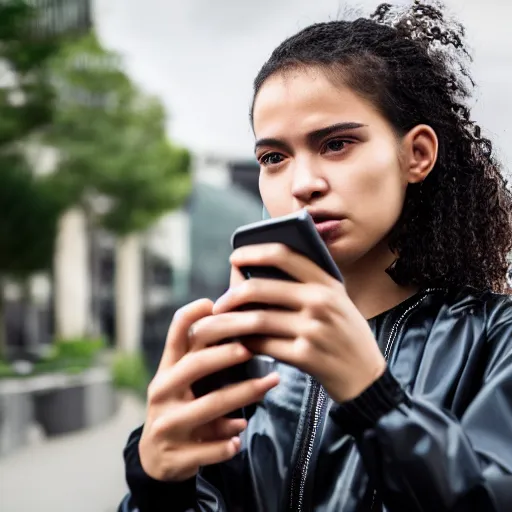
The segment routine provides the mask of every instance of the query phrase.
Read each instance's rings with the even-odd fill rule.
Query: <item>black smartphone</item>
[[[233,233],[231,241],[233,249],[248,245],[271,243],[280,243],[284,244],[294,251],[307,257],[330,275],[342,282],[343,278],[328,249],[318,232],[312,218],[305,209],[290,215],[268,219],[242,226]],[[223,370],[198,381],[192,387],[194,394],[198,397],[225,386],[248,379],[262,377],[272,372],[276,362],[269,357],[256,355],[248,362]],[[293,280],[288,274],[274,267],[262,266],[258,267],[245,267],[240,269],[246,279],[255,278]],[[243,310],[270,307],[264,304],[252,304],[243,306]],[[235,411],[230,417],[248,416],[241,411]]]
[[[337,266],[331,256],[326,245],[316,229],[313,219],[305,209],[298,212],[280,217],[263,220],[240,227],[232,234],[232,245],[233,249],[248,245],[270,243],[282,243],[294,251],[305,256],[333,277],[343,282],[343,278]],[[278,269],[269,267],[248,267],[240,269],[246,279],[253,278],[282,279],[291,280],[290,276]]]

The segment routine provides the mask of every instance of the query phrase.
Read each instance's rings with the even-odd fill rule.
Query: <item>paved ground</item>
[[[123,472],[122,449],[130,431],[142,422],[144,413],[144,405],[131,397],[123,397],[120,408],[115,418],[102,426],[82,432],[48,440],[40,438],[29,446],[9,456],[0,459],[0,512],[114,512],[126,491]]]

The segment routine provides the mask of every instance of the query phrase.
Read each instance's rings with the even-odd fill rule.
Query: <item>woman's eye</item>
[[[269,153],[265,155],[263,155],[260,159],[260,164],[265,165],[275,165],[281,163],[284,159],[284,158],[281,154],[277,153]]]
[[[345,149],[345,147],[351,142],[346,140],[340,139],[334,139],[329,141],[324,145],[323,152],[339,152]]]

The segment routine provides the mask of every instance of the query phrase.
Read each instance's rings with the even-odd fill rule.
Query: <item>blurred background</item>
[[[260,219],[261,208],[248,114],[254,77],[275,46],[301,28],[315,22],[369,13],[379,2],[327,0],[261,0],[257,2],[234,0],[0,0],[0,512],[114,512],[125,491],[122,450],[129,432],[144,420],[144,392],[159,360],[169,322],[177,308],[199,297],[217,298],[228,286],[230,237],[237,226]],[[512,110],[512,47],[509,27],[512,5],[500,0],[489,0],[484,6],[475,0],[447,0],[447,4],[466,26],[474,60],[473,72],[478,86],[474,100],[474,116],[495,144],[506,168],[512,158],[507,129]]]

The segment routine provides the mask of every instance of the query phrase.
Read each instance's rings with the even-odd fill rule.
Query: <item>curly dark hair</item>
[[[469,285],[479,289],[506,290],[508,255],[512,246],[512,197],[503,178],[490,141],[482,137],[480,127],[471,120],[467,102],[474,86],[466,65],[472,60],[464,45],[464,28],[460,24],[446,19],[442,4],[417,1],[402,10],[382,3],[369,18],[360,18],[353,21],[334,21],[312,25],[286,40],[274,51],[254,81],[254,99],[266,80],[272,75],[292,69],[314,66],[323,70],[331,80],[343,83],[373,103],[401,137],[418,124],[426,124],[433,128],[439,139],[438,159],[433,170],[422,184],[409,185],[401,217],[390,235],[389,245],[399,256],[388,272],[397,283],[424,286],[458,286]]]

